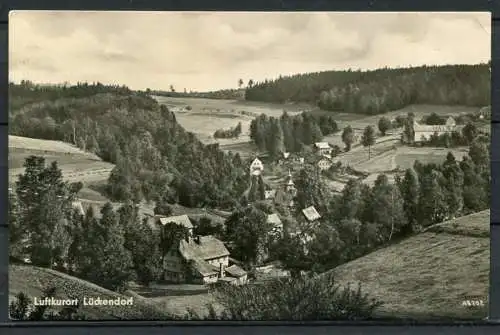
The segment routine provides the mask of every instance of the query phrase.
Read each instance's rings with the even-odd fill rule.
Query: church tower
[[[289,169],[289,175],[288,173],[287,181],[285,185],[285,189],[287,193],[291,194],[294,197],[296,195],[297,191],[294,184],[291,172],[290,171]]]

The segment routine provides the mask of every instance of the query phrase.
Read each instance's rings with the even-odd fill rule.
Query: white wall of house
[[[330,168],[332,164],[332,163],[326,160],[322,160],[318,162],[318,166],[321,170],[325,170]]]
[[[215,283],[218,281],[218,274],[214,274],[216,275],[210,275],[206,276],[203,278],[203,282],[206,284]]]
[[[217,258],[206,260],[209,264],[216,266],[218,266],[222,263],[223,265],[227,267],[229,263],[229,258],[228,256],[224,256],[224,257]]]

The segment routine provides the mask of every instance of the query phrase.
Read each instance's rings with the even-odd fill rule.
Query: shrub
[[[335,284],[331,274],[321,276],[278,279],[261,284],[255,283],[242,286],[225,286],[214,293],[218,301],[224,308],[223,313],[216,313],[214,306],[209,306],[209,316],[205,319],[242,320],[305,320],[309,321],[318,320],[359,320],[372,318],[374,312],[382,303],[363,294],[359,285],[357,289],[349,287],[342,287]]]

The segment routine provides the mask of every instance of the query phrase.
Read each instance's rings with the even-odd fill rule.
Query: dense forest
[[[248,183],[247,170],[238,154],[226,154],[219,149],[218,144],[204,145],[191,133],[184,130],[176,121],[175,115],[164,106],[160,106],[155,100],[144,94],[132,92],[128,89],[97,84],[93,85],[83,84],[71,87],[51,86],[39,86],[24,82],[20,85],[10,84],[10,96],[13,103],[9,118],[9,134],[43,139],[58,140],[72,143],[85,150],[94,152],[104,160],[116,164],[109,179],[107,190],[109,198],[116,201],[139,200],[155,200],[161,195],[168,195],[170,202],[192,207],[199,206],[217,206],[229,209],[246,188]]]
[[[186,92],[168,91],[146,90],[145,93],[155,96],[171,97],[186,98],[194,98],[215,99],[238,100],[243,100],[245,96],[245,89],[224,89],[222,90],[213,91],[207,92]]]
[[[370,71],[329,71],[288,76],[281,76],[277,79],[258,82],[246,89],[245,100],[280,103],[293,102],[303,102],[313,104],[325,110],[334,111],[343,111],[352,113],[377,114],[399,109],[411,104],[465,105],[470,106],[484,106],[490,104],[490,64],[471,65],[425,66],[411,68],[391,69],[387,68]]]
[[[317,116],[308,112],[304,112],[296,116],[291,116],[284,111],[280,118],[270,117],[264,114],[252,120],[250,127],[250,137],[261,151],[265,151],[275,157],[282,152],[300,152],[306,146],[322,140],[324,136],[337,132],[339,129],[337,124],[333,117],[325,115]]]

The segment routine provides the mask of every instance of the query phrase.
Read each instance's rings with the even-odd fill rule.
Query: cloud
[[[12,80],[30,79],[37,82],[90,81],[124,84],[134,88],[167,88],[171,84],[179,88],[202,90],[235,87],[239,78],[261,80],[287,74],[349,68],[371,69],[386,66],[402,66],[428,64],[475,63],[488,61],[491,57],[491,17],[489,13],[303,13],[171,12],[73,12],[17,11],[10,15],[9,32],[10,75]]]

